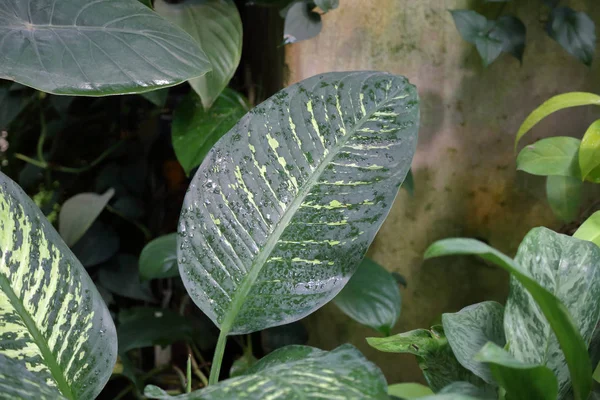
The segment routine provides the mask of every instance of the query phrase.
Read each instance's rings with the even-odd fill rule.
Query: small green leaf
[[[600,211],[597,211],[589,217],[577,230],[573,235],[573,237],[583,240],[591,241],[600,247]]]
[[[111,258],[118,252],[120,245],[120,237],[111,226],[103,223],[97,220],[91,226],[72,248],[73,252],[81,262],[83,266],[87,268],[95,266],[107,261]]]
[[[550,15],[547,28],[548,34],[562,46],[566,50],[585,64],[591,66],[595,52],[596,40],[595,23],[585,12],[578,12],[568,7],[559,7],[553,9]]]
[[[502,36],[496,31],[492,29],[488,28],[486,33],[482,34],[476,38],[475,43],[476,48],[483,61],[483,65],[486,67],[490,65],[494,61],[498,58],[502,51],[504,46],[504,42]]]
[[[143,301],[153,302],[155,301],[150,287],[149,282],[141,282],[139,277],[138,266],[138,260],[133,256],[125,254],[121,254],[116,259],[114,265],[107,266],[100,270],[98,276],[99,283],[113,293],[125,297]]]
[[[0,3],[0,40],[2,44],[2,56],[0,60],[0,78],[9,79],[40,90],[57,94],[99,96],[116,94],[137,93],[174,85],[189,79],[201,76],[211,69],[210,63],[201,49],[191,36],[155,13],[137,0],[120,0],[117,7],[112,0],[73,0],[67,1],[37,0],[34,7],[30,1],[14,0],[5,0]]]
[[[143,249],[140,255],[139,262],[139,272],[141,280],[148,280],[153,279],[174,277],[179,276],[179,272],[177,262],[177,233],[171,233],[157,238],[148,243]]]
[[[586,179],[596,168],[600,167],[600,119],[590,125],[583,138],[579,150],[579,164],[582,178]]]
[[[477,361],[488,364],[494,377],[500,386],[506,390],[507,398],[514,400],[556,400],[558,392],[558,382],[552,371],[547,367],[542,365],[528,364],[520,361],[497,345],[490,342],[483,347],[479,353],[475,357]]]
[[[338,8],[339,4],[339,0],[314,0],[315,4],[325,13],[326,13],[331,10]]]
[[[177,158],[187,174],[194,168],[200,165],[206,155],[216,142],[236,124],[239,120],[249,109],[249,104],[243,96],[232,89],[226,88],[208,111],[205,111],[197,94],[191,93],[187,95],[174,111],[172,127],[172,142]]]
[[[102,196],[95,193],[80,193],[66,200],[62,206],[59,216],[59,230],[60,234],[69,247],[72,247],[85,233],[104,209],[114,194],[114,189],[110,188]]]
[[[600,105],[600,96],[592,93],[578,92],[572,92],[552,97],[537,108],[529,115],[520,127],[517,133],[515,141],[515,150],[520,139],[539,122],[550,114],[563,109],[572,107],[590,105]]]
[[[582,183],[580,179],[567,176],[548,176],[546,184],[546,193],[549,204],[555,215],[564,222],[570,222],[576,219],[579,213],[581,201],[581,195]]]
[[[434,394],[432,390],[428,387],[424,385],[417,383],[402,383],[398,384],[388,385],[388,394],[394,396],[409,400],[412,399],[422,398],[423,397]]]
[[[290,6],[285,16],[284,31],[284,44],[288,44],[312,38],[318,35],[322,28],[322,23],[320,14],[312,11],[312,6],[303,1],[297,1]]]
[[[538,141],[523,148],[517,158],[517,169],[534,175],[551,176],[555,175],[566,176],[577,178],[581,176],[578,159],[579,148],[581,141],[578,139],[570,137],[550,137]]]
[[[201,47],[212,65],[212,70],[201,77],[189,80],[191,86],[201,98],[204,108],[209,109],[228,84],[236,70],[240,61],[242,48],[242,26],[241,17],[233,0],[184,0],[176,3],[163,0],[155,0],[154,6],[157,13],[163,16],[183,29],[192,36]]]
[[[477,38],[479,38],[481,34],[490,28],[490,23],[484,16],[472,10],[450,10],[451,14],[454,20],[457,29],[464,40],[472,44],[476,44]]]
[[[344,288],[332,301],[347,315],[361,324],[368,326],[386,335],[390,334],[400,314],[401,308],[401,297],[397,282],[387,270],[369,258],[365,257],[354,274]]]
[[[522,62],[523,56],[525,50],[526,32],[527,32],[526,27],[521,20],[511,15],[502,15],[496,22],[494,29],[498,33],[498,37],[503,38],[503,46],[502,51],[510,54]]]
[[[328,352],[306,346],[289,346],[278,350],[261,359],[242,376],[225,380],[198,391],[174,397],[155,386],[147,386],[144,395],[152,399],[203,400],[238,399],[243,398],[280,400],[295,399],[317,400],[327,398],[372,399],[387,399],[387,386],[385,378],[379,368],[369,361],[352,345],[346,344]]]
[[[481,378],[488,383],[494,383],[493,378],[488,366],[475,360],[474,357],[486,343],[491,342],[501,346],[506,345],[503,324],[504,307],[500,304],[492,301],[488,301],[469,306],[456,313],[446,313],[442,315],[444,331],[454,354],[461,365]]]
[[[140,95],[147,100],[156,106],[160,108],[164,107],[168,98],[169,88],[163,88],[165,89],[160,89],[142,93]]]

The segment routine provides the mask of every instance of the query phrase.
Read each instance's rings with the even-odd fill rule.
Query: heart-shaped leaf
[[[67,399],[93,399],[101,390],[110,376],[116,359],[117,347],[115,328],[105,304],[85,270],[30,198],[11,180],[0,172],[0,354],[13,360],[19,367],[0,371],[0,388],[3,395],[15,389],[15,382],[20,382],[18,396],[8,398],[27,399],[37,398],[51,389],[45,388],[35,389],[43,382],[56,388]],[[0,370],[5,365],[0,359]]]
[[[578,139],[570,137],[550,137],[538,141],[523,148],[517,158],[517,169],[536,175],[549,176],[553,175],[568,176],[576,178],[580,178],[581,174],[579,166],[578,157],[579,148],[581,141]]]
[[[98,96],[115,94],[136,93],[174,85],[191,78],[199,77],[212,69],[209,62],[199,46],[190,35],[161,17],[136,0],[92,0],[3,0],[0,5],[0,78],[13,80],[46,92],[61,94]]]
[[[589,66],[592,64],[596,45],[596,40],[595,23],[586,13],[576,11],[568,7],[559,7],[553,9],[550,15],[547,28],[548,34],[562,46],[566,50],[585,64]]]
[[[242,25],[240,15],[233,0],[185,0],[171,5],[164,0],[155,0],[154,5],[156,12],[163,16],[188,32],[201,46],[212,65],[212,71],[201,77],[190,80],[189,83],[202,99],[202,103],[206,109],[210,108],[231,79],[237,68],[241,57],[242,45]]]
[[[419,114],[416,89],[404,78],[380,72],[344,72],[324,74],[308,79],[283,90],[251,111],[213,147],[196,173],[185,198],[179,225],[178,252],[180,273],[191,298],[220,328],[223,335],[247,333],[295,321],[311,313],[332,299],[342,288],[355,271],[388,212],[410,165],[415,148]]]
[[[177,265],[177,233],[172,233],[157,238],[148,243],[143,249],[140,255],[139,262],[139,275],[142,280],[146,280],[179,276],[179,271]]]

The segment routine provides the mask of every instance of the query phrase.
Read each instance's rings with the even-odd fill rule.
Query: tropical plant
[[[384,338],[368,338],[369,344],[382,351],[415,354],[431,390],[439,394],[430,398],[483,399],[587,399],[592,389],[592,365],[597,365],[599,360],[600,284],[600,248],[590,241],[597,240],[600,233],[597,223],[600,214],[596,214],[572,237],[556,233],[546,228],[535,228],[526,235],[514,259],[475,239],[447,239],[436,242],[427,249],[425,258],[453,255],[476,255],[503,268],[511,274],[510,293],[505,305],[488,301],[469,306],[455,313],[442,314],[442,324],[428,329],[420,329]],[[396,394],[403,396],[403,388],[397,388]],[[450,392],[455,397],[446,397]]]

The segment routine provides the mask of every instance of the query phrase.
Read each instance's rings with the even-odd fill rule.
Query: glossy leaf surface
[[[488,383],[494,383],[491,371],[488,366],[474,359],[476,355],[486,343],[491,342],[503,347],[506,343],[503,324],[504,307],[500,304],[492,301],[488,301],[469,306],[456,313],[445,313],[442,317],[444,332],[455,356],[461,365],[483,379]]]
[[[33,385],[43,382],[58,389],[66,399],[92,399],[99,393],[110,376],[117,355],[117,345],[115,329],[109,313],[94,284],[78,261],[48,221],[27,195],[11,180],[0,172],[0,355],[10,358],[20,365],[0,374],[0,385],[12,386],[15,381],[20,381],[24,391],[29,391]],[[31,399],[47,390],[40,388],[39,392],[31,396],[22,393],[23,398]],[[31,375],[23,373],[25,367]]]
[[[585,134],[581,142],[578,155],[579,157],[579,164],[582,178],[586,179],[596,168],[600,167],[600,120],[597,120],[590,125]]]
[[[366,257],[360,264],[357,270],[343,289],[332,301],[347,315],[358,322],[379,331],[385,335],[389,335],[400,314],[401,308],[401,298],[398,284],[392,275],[383,267]]]
[[[97,96],[127,93],[136,93],[177,84],[188,79],[203,75],[212,68],[201,49],[191,36],[167,21],[136,0],[121,0],[117,3],[109,0],[90,1],[86,0],[4,0],[0,5],[0,76],[49,93]]]
[[[146,280],[173,277],[180,275],[177,264],[177,234],[173,233],[158,237],[147,244],[142,250],[139,260],[139,275],[142,280]]]
[[[523,148],[517,158],[517,169],[535,175],[550,176],[555,175],[575,177],[579,179],[581,175],[578,158],[579,148],[581,141],[578,139],[570,137],[550,137],[538,141]]]
[[[597,211],[588,218],[577,230],[573,235],[573,237],[584,240],[591,241],[600,247],[600,211]]]
[[[62,206],[59,216],[59,233],[67,245],[71,248],[81,238],[90,227],[106,206],[115,193],[113,189],[109,189],[105,194],[99,195],[95,193],[80,193],[66,200]]]
[[[154,386],[145,387],[145,395],[150,398],[159,399],[197,400],[237,399],[246,398],[252,399],[295,400],[332,398],[357,399],[387,399],[387,386],[384,376],[377,366],[370,362],[352,345],[343,345],[329,352],[306,346],[289,346],[278,350],[261,359],[242,376],[226,380],[202,390],[174,397]]]
[[[309,314],[333,298],[351,277],[387,214],[410,165],[415,148],[418,125],[418,101],[415,89],[405,78],[378,72],[344,72],[320,75],[290,86],[252,110],[213,147],[196,173],[185,199],[180,220],[178,255],[181,276],[192,299],[226,334],[242,334],[292,322]]]
[[[154,5],[156,12],[163,16],[185,30],[198,42],[212,65],[212,70],[202,77],[192,79],[188,82],[201,98],[205,109],[209,109],[229,82],[236,70],[241,57],[242,43],[242,25],[240,16],[235,3],[231,0],[185,0],[174,4],[170,4],[163,0],[155,0]]]

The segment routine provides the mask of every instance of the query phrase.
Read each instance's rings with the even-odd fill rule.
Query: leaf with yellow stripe
[[[10,393],[10,399],[41,399],[45,398],[92,399],[96,397],[109,378],[116,359],[117,347],[115,328],[109,313],[100,295],[82,266],[41,212],[24,192],[11,180],[0,172],[0,366],[0,386],[2,394]],[[3,368],[6,360],[10,363],[11,368]],[[4,391],[7,386],[12,387],[9,392]]]

